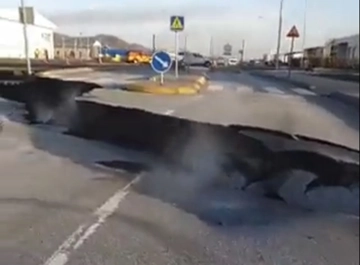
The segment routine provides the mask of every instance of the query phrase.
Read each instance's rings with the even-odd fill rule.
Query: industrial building
[[[349,36],[340,38],[332,39],[326,42],[323,46],[313,47],[308,48],[304,50],[304,54],[307,63],[314,67],[318,67],[343,68],[353,68],[358,69],[359,65],[359,34]]]
[[[341,38],[333,39],[324,44],[324,57],[334,57],[339,59],[350,60],[354,60],[359,59],[359,34],[354,35]]]
[[[46,58],[50,59],[54,58],[54,47],[53,34],[57,26],[31,7],[24,7],[25,16],[24,16],[21,8],[8,8],[4,9],[0,8],[0,30],[1,34],[0,41],[0,58],[26,58],[25,49],[23,16],[26,19],[27,27],[29,58]]]

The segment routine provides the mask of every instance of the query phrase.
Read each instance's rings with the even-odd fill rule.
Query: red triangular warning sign
[[[289,32],[288,31],[287,37],[292,38],[296,38],[300,37],[299,33],[295,25],[294,25]]]

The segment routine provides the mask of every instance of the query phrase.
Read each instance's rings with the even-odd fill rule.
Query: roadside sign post
[[[290,30],[287,35],[288,38],[291,38],[290,53],[289,51],[288,60],[288,78],[292,77],[291,76],[292,58],[293,57],[294,45],[295,39],[300,37],[300,35],[295,25],[294,25]]]
[[[184,25],[185,27],[184,21],[185,23],[184,16],[171,16],[170,19],[170,30],[174,32],[175,34],[175,77],[178,78],[178,62],[179,44],[179,39],[178,34],[179,32],[184,30]]]
[[[159,74],[160,74],[160,84],[163,85],[164,83],[164,73],[168,72],[170,69],[172,64],[172,60],[171,56],[167,53],[163,51],[160,51],[156,52],[152,55],[151,66],[154,71]]]
[[[232,54],[232,45],[231,45],[228,43],[224,45],[223,48],[223,55],[226,56],[231,56]]]

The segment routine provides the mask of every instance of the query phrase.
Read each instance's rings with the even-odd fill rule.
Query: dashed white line
[[[237,92],[241,93],[245,93],[252,92],[254,91],[253,87],[248,86],[244,85],[240,85],[242,86],[237,86],[236,89]]]
[[[269,87],[266,86],[262,87],[262,89],[269,93],[279,94],[284,95],[285,93],[285,92],[275,87]]]
[[[60,246],[55,252],[43,265],[65,265],[69,261],[69,257],[72,253],[74,251],[83,245],[86,240],[97,231],[98,228],[105,222],[107,218],[115,212],[121,202],[123,201],[130,191],[131,186],[140,181],[142,175],[139,175],[135,178],[124,187],[119,190],[112,196],[101,206],[94,211],[91,218],[95,218],[93,222],[88,222],[80,225]]]

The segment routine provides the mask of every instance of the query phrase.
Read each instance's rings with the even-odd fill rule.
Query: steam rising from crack
[[[168,154],[172,156],[171,161],[175,162],[165,164],[161,161],[155,165],[142,184],[143,189],[175,203],[188,204],[194,201],[201,195],[203,191],[207,189],[218,181],[223,173],[222,166],[224,159],[224,147],[219,139],[209,131],[193,126],[186,134],[190,134],[192,137],[182,137],[178,135],[173,138],[167,149]],[[186,139],[185,141],[179,139]]]

